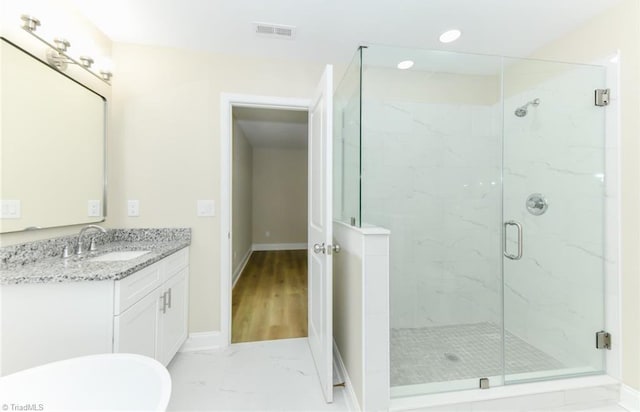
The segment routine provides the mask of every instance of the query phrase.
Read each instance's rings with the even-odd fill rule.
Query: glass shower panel
[[[478,388],[480,378],[489,378],[492,387],[503,383],[502,315],[501,177],[502,145],[501,58],[443,52],[372,46],[362,51],[362,225],[374,225],[390,229],[390,285],[391,375],[392,395],[396,397],[416,394]],[[399,70],[396,64],[405,60],[415,61],[411,70]]]
[[[606,87],[604,67],[505,58],[504,84],[504,220],[517,222],[522,227],[522,256],[520,260],[504,259],[505,379],[507,383],[544,379],[554,376],[567,376],[600,373],[604,370],[604,352],[595,348],[595,333],[604,328],[604,200],[605,108],[594,106],[594,89]],[[508,255],[518,255],[516,224],[505,226]]]
[[[361,62],[361,48],[353,58],[334,94],[334,101],[333,160],[334,164],[333,171],[333,183],[334,219],[344,223],[360,226],[360,151],[361,114],[360,110]]]

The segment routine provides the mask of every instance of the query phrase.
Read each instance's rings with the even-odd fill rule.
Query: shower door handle
[[[514,260],[521,260],[523,253],[523,229],[521,224],[516,221],[511,220],[504,222],[503,241],[503,253],[505,257]],[[514,226],[517,228],[518,240],[517,242],[518,248],[516,256],[507,252],[507,230],[508,226]]]

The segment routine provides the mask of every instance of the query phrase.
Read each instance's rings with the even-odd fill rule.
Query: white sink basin
[[[136,258],[142,256],[150,251],[116,251],[112,252],[93,258],[87,260],[93,262],[116,261],[124,261]]]
[[[167,369],[154,359],[140,355],[128,354],[101,354],[68,359],[25,370],[0,378],[0,405],[20,405],[31,404],[42,405],[44,411],[87,411],[110,410],[165,411],[171,395],[171,379]]]

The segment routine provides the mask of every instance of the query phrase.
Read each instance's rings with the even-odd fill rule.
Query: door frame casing
[[[232,115],[234,107],[245,107],[303,111],[309,111],[310,100],[306,99],[270,96],[251,95],[228,93],[221,93],[220,103],[221,107],[220,125],[221,129],[220,138],[221,165],[220,174],[220,292],[220,318],[221,346],[227,346],[231,343],[232,291],[232,269],[231,265],[232,239],[231,223],[232,219],[232,199],[231,195],[232,183],[232,126],[233,120]]]

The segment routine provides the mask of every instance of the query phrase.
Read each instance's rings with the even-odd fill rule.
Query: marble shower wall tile
[[[594,333],[604,327],[603,271],[607,261],[604,249],[605,223],[605,129],[602,109],[593,106],[593,89],[603,86],[600,68],[584,66],[564,71],[526,91],[507,97],[505,101],[505,219],[514,219],[523,223],[525,248],[522,261],[505,261],[505,326],[513,333],[559,360],[568,367],[591,367],[596,370],[602,367],[602,355],[593,345]],[[534,216],[526,211],[525,200],[530,193],[542,193],[549,202],[549,210],[543,216]],[[541,103],[522,119],[510,114],[512,109],[534,98],[540,98]]]
[[[410,328],[476,322],[503,323],[502,295],[504,286],[504,323],[511,332],[559,360],[567,366],[600,366],[601,356],[593,347],[593,333],[603,327],[603,267],[615,264],[615,255],[604,250],[605,194],[615,196],[615,188],[605,188],[605,182],[611,181],[605,170],[605,145],[603,116],[593,104],[593,88],[603,87],[600,68],[581,66],[562,71],[553,66],[546,80],[523,87],[514,83],[505,83],[505,104],[436,104],[400,101],[377,101],[370,99],[363,101],[362,194],[363,222],[391,229],[390,260],[391,327]],[[518,220],[524,225],[525,248],[522,261],[511,261],[502,259],[502,220]],[[551,206],[544,216],[533,216],[526,211],[525,200],[530,193],[544,193]],[[530,107],[527,117],[515,117],[514,109],[535,98],[541,98],[540,107]],[[526,76],[521,79],[510,76],[509,82],[533,83]],[[534,69],[546,70],[546,63],[536,62]],[[518,86],[524,91],[510,92]]]
[[[391,229],[390,252],[391,325],[395,328],[410,328],[476,322],[501,323],[500,221],[500,178],[501,144],[493,116],[497,113],[492,106],[366,101],[363,106],[363,221]]]

